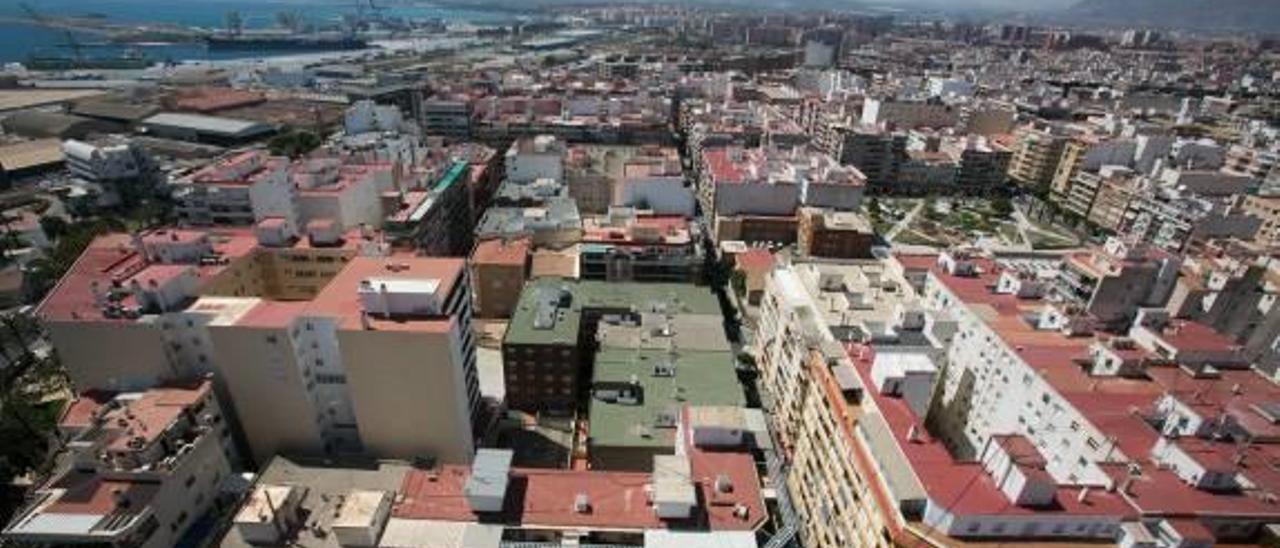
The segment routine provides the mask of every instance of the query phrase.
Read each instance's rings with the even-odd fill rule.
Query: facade
[[[259,151],[250,151],[234,155],[198,171],[177,186],[173,194],[179,219],[185,224],[200,226],[250,226],[271,217],[283,218],[296,233],[299,226],[295,187],[289,179],[287,159],[270,157]]]
[[[548,179],[562,183],[565,181],[564,172],[564,163],[566,152],[565,143],[549,135],[541,135],[536,137],[517,139],[505,153],[506,181],[519,184],[532,182],[541,179]]]
[[[67,466],[59,468],[47,482],[36,487],[25,506],[19,509],[0,535],[6,541],[24,545],[69,546],[132,546],[154,548],[174,546],[203,534],[194,526],[222,504],[226,485],[231,484],[239,465],[227,418],[220,407],[210,380],[196,380],[159,386],[140,392],[87,391],[70,403],[58,420],[58,433],[67,440]]]
[[[589,218],[585,221],[582,242],[579,248],[581,263],[580,275],[582,279],[616,282],[695,282],[699,277],[704,259],[699,247],[695,226],[682,216],[656,216],[623,207],[611,208],[608,215]]]
[[[1275,246],[1280,245],[1280,197],[1273,197],[1253,195],[1248,195],[1243,197],[1239,207],[1241,212],[1256,217],[1261,221],[1261,225],[1253,241],[1264,246]]]
[[[899,173],[907,154],[907,140],[906,135],[863,128],[852,128],[844,131],[839,156],[841,164],[854,166],[866,176],[870,188],[873,192],[888,188],[893,188],[899,177]]]
[[[515,309],[529,271],[531,245],[528,239],[507,240],[501,239],[492,239],[479,242],[471,254],[469,262],[472,283],[474,287],[475,315],[480,318],[509,318]]]
[[[858,213],[850,212],[841,212],[805,207],[797,211],[798,222],[796,239],[798,252],[803,256],[819,257],[837,259],[866,259],[872,257],[872,248],[877,242],[877,238],[869,222]]]
[[[874,99],[870,98],[864,101],[860,122],[866,126],[885,126],[905,130],[925,127],[940,128],[950,127],[956,124],[959,118],[959,111],[952,106],[939,102],[906,101]]]
[[[1052,183],[1069,141],[1067,137],[1057,133],[1051,128],[1028,127],[1018,132],[1017,139],[1012,148],[1012,157],[1010,161],[1008,174],[1012,182],[1029,189],[1049,189]]]

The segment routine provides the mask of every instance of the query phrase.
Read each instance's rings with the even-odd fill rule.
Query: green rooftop
[[[634,307],[637,312],[652,312],[656,306],[669,315],[695,314],[720,316],[721,312],[718,300],[709,288],[686,284],[670,283],[628,283],[564,280],[556,278],[539,278],[526,283],[503,340],[507,344],[575,344],[577,340],[582,310],[586,308],[607,308],[622,309]],[[568,296],[562,296],[562,288]]]
[[[687,405],[696,406],[718,405],[745,406],[742,388],[736,377],[733,354],[728,351],[677,350],[674,354],[661,350],[642,350],[619,348],[605,348],[596,355],[593,385],[598,387],[602,383],[629,383],[634,379],[642,388],[643,398],[638,404],[606,402],[593,397],[589,405],[590,434],[593,446],[630,447],[668,447],[673,445],[675,428],[659,426],[659,415],[678,411]],[[654,374],[655,365],[674,362],[674,375],[660,376]]]

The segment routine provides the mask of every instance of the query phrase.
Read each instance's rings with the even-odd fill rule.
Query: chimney
[[[101,307],[106,303],[106,295],[101,291],[100,282],[94,279],[91,283],[91,291],[93,295],[95,304],[96,306]]]
[[[379,284],[379,301],[382,313],[384,317],[389,318],[391,314],[390,313],[388,290],[385,282]]]
[[[715,482],[715,489],[717,493],[725,494],[732,493],[734,487],[732,482],[728,475],[722,473],[717,475]]]

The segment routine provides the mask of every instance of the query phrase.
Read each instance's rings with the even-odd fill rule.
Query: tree
[[[746,281],[746,276],[744,272],[740,270],[734,270],[731,275],[730,279],[731,285],[734,291],[740,298],[745,297],[747,292]]]
[[[1002,219],[1010,217],[1014,213],[1014,208],[1011,199],[1005,195],[1001,195],[992,200],[992,209],[995,216]]]
[[[47,256],[35,259],[30,263],[25,281],[34,300],[40,300],[66,272],[97,235],[115,231],[122,231],[126,228],[118,219],[108,218],[77,223],[69,228],[63,237],[59,239]]]
[[[40,218],[40,225],[45,234],[51,241],[55,241],[59,239],[67,233],[70,227],[68,222],[61,217],[55,216],[45,216]]]
[[[268,146],[271,153],[278,156],[287,156],[295,159],[303,156],[321,145],[321,140],[319,136],[309,131],[293,131],[276,136],[269,142]]]

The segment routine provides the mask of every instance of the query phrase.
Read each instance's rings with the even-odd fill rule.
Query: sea
[[[228,12],[238,12],[245,28],[264,28],[274,25],[279,12],[295,12],[314,23],[337,22],[344,15],[357,13],[357,0],[26,0],[26,4],[42,15],[88,15],[122,23],[162,22],[194,27],[213,28],[224,26]],[[31,54],[71,54],[65,31],[17,22],[0,22],[0,63],[22,62]],[[510,21],[510,15],[453,8],[442,8],[423,3],[407,3],[402,0],[394,3],[384,1],[376,3],[383,15],[411,19],[433,19],[480,24],[493,24]],[[269,56],[272,52],[208,51],[200,44],[150,44],[134,47],[151,58],[164,61],[219,60]],[[123,54],[126,48],[103,45],[104,36],[84,33],[74,33],[85,56],[109,56]],[[0,0],[0,15],[7,19],[29,17],[18,0]],[[368,0],[359,0],[367,11]],[[284,56],[296,52],[277,53]]]

